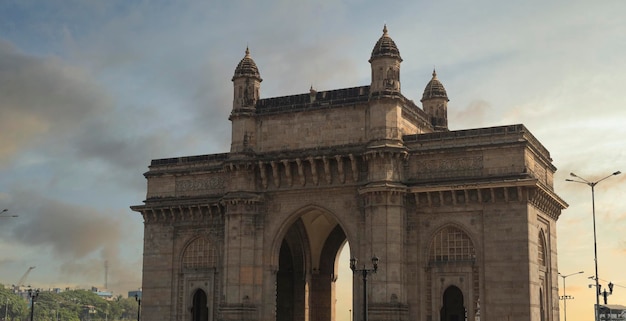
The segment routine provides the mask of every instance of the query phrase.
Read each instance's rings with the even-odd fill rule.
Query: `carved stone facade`
[[[423,110],[400,92],[400,53],[385,28],[371,55],[372,85],[327,91],[272,98],[260,98],[260,73],[248,50],[235,70],[232,121],[232,143],[230,153],[153,160],[147,173],[147,197],[143,205],[132,206],[145,220],[142,313],[144,320],[243,321],[334,321],[338,254],[344,244],[349,243],[352,256],[365,261],[376,255],[379,259],[378,272],[368,279],[368,316],[371,321],[409,320],[432,321],[475,320],[556,321],[559,316],[556,220],[567,205],[553,191],[554,170],[549,153],[523,125],[449,131],[447,125],[447,93],[434,72],[422,96]],[[352,309],[355,321],[363,319],[363,286],[359,276],[354,276],[354,300]]]

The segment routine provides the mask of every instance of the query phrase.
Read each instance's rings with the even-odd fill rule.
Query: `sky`
[[[0,2],[0,209],[9,209],[0,220],[0,283],[15,284],[30,266],[34,266],[25,283],[37,287],[104,287],[106,273],[108,288],[122,295],[141,286],[143,228],[142,217],[128,208],[145,200],[146,184],[144,176],[151,159],[228,152],[230,143],[231,77],[247,46],[261,73],[261,98],[306,93],[311,86],[319,91],[368,85],[370,81],[369,55],[385,23],[404,60],[401,66],[402,93],[418,102],[434,68],[449,94],[449,127],[453,130],[523,123],[550,151],[556,168],[555,190],[570,205],[557,221],[559,270],[565,275],[585,271],[566,279],[568,321],[587,321],[593,317],[594,290],[588,277],[594,275],[591,187],[566,181],[571,171],[592,182],[619,170],[626,171],[626,21],[624,0],[497,1],[493,0],[409,1],[306,0],[230,1],[194,0],[4,0]],[[626,184],[626,173],[604,180],[595,187],[599,277],[604,285],[610,281],[617,285],[608,303],[626,305]],[[348,321],[348,306],[336,311],[340,321]],[[559,294],[564,291],[559,278]]]

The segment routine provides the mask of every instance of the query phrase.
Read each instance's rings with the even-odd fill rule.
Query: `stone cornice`
[[[515,187],[535,186],[537,183],[537,179],[516,179],[512,180],[507,180],[489,181],[470,183],[448,183],[427,185],[409,186],[408,189],[410,193],[428,192],[443,191],[458,190],[479,189],[492,188]]]
[[[347,154],[337,154],[290,158],[280,158],[272,160],[258,160],[257,166],[261,183],[261,187],[266,190],[272,188],[286,187],[291,188],[295,185],[303,186],[310,185],[318,186],[321,182],[327,185],[336,184],[344,184],[357,182],[359,178],[359,161],[360,155],[349,153]]]
[[[368,145],[368,149],[364,152],[364,159],[369,160],[376,158],[382,158],[387,157],[396,158],[402,160],[406,160],[409,155],[407,148],[398,141],[384,141],[380,142],[372,142]]]
[[[415,202],[421,206],[429,206],[458,205],[474,203],[478,204],[502,202],[527,202],[541,211],[553,219],[557,220],[562,210],[569,205],[551,190],[542,184],[536,179],[524,179],[494,181],[463,184],[442,184],[419,186],[411,186],[407,188],[408,192],[413,194],[415,198]]]
[[[264,200],[263,196],[259,194],[248,192],[229,192],[220,199],[220,204],[225,205],[245,204],[246,205],[254,205],[263,204]]]
[[[405,185],[395,182],[375,182],[367,184],[368,185],[359,188],[358,192],[360,195],[372,193],[386,193],[399,194],[403,194],[407,192],[407,188]]]
[[[559,217],[562,210],[568,207],[568,204],[552,191],[548,189],[543,186],[538,184],[534,190],[530,192],[529,199],[529,203],[543,212],[556,221]]]
[[[142,214],[145,223],[169,223],[167,224],[178,222],[215,222],[216,220],[221,221],[223,216],[223,209],[218,203],[206,203],[204,204],[172,205],[159,205],[153,206],[149,205],[131,206],[131,209]]]

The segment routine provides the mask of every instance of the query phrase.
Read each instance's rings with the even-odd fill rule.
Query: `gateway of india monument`
[[[434,71],[422,94],[420,106],[401,92],[400,70],[401,54],[385,27],[370,55],[371,83],[364,86],[304,93],[281,97],[261,98],[261,75],[248,50],[233,72],[232,143],[228,153],[151,160],[147,177],[147,195],[144,204],[130,207],[144,217],[144,235],[142,320],[158,321],[337,321],[337,315],[351,308],[354,321],[559,321],[556,221],[567,205],[553,190],[554,166],[548,150],[522,124],[449,131],[447,115],[449,96]],[[336,306],[336,279],[353,277],[353,306]],[[344,245],[348,243],[356,272],[338,273],[338,256]]]

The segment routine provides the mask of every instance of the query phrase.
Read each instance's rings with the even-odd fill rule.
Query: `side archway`
[[[541,321],[547,320],[548,312],[547,305],[548,307],[548,299],[546,295],[548,293],[547,289],[549,289],[549,275],[548,277],[549,270],[548,268],[550,259],[548,255],[548,247],[544,231],[540,229],[538,234],[537,243],[537,257],[539,281],[539,302],[538,302],[540,318]]]
[[[446,224],[438,229],[432,234],[427,251],[426,282],[426,290],[429,294],[427,298],[427,316],[433,320],[450,321],[463,321],[468,320],[472,321],[476,319],[475,315],[479,305],[480,281],[479,265],[476,263],[477,251],[473,241],[467,232],[460,226],[453,224]]]
[[[210,321],[214,319],[215,304],[216,300],[214,297],[217,292],[217,285],[215,281],[215,274],[219,265],[219,253],[216,245],[207,238],[203,236],[196,236],[189,240],[181,254],[180,259],[180,269],[178,287],[178,308],[185,320],[200,321]]]

